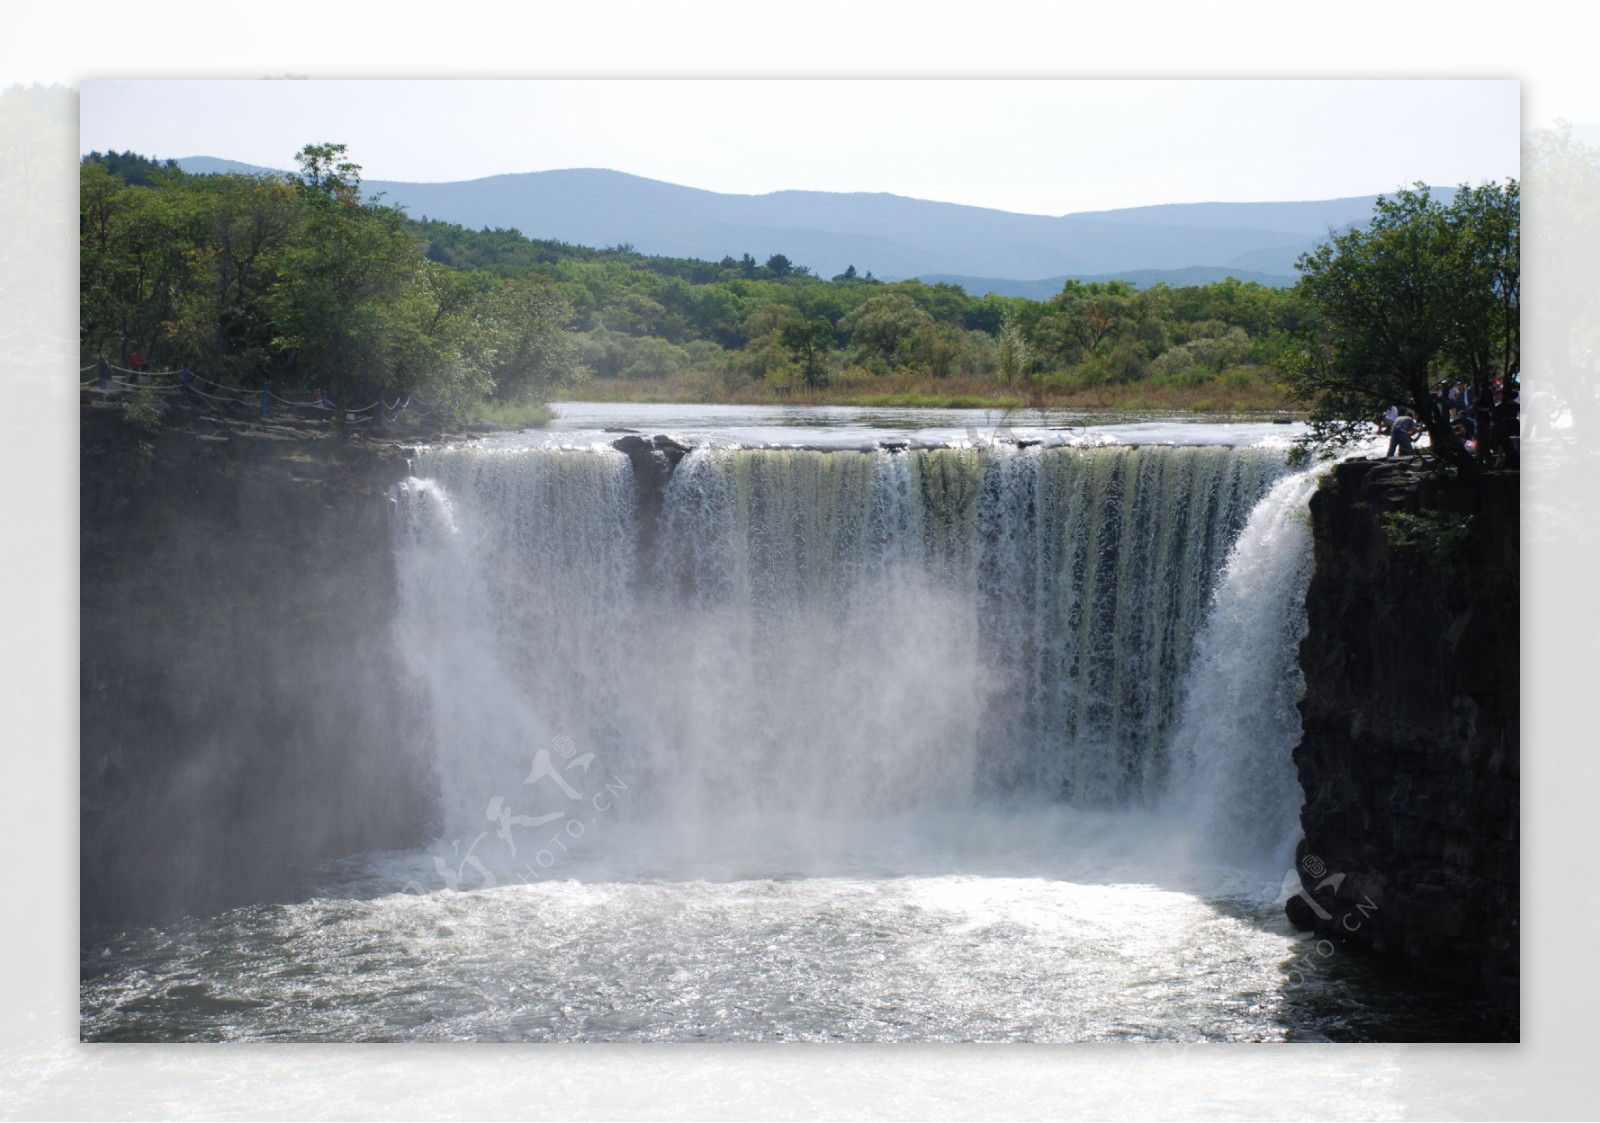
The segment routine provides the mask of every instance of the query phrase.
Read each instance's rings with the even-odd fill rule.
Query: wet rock
[[[629,433],[611,442],[612,447],[632,458],[656,452],[664,452],[673,466],[692,448],[664,435],[657,435],[651,438],[645,438],[632,431],[623,431]]]
[[[1315,926],[1316,915],[1307,901],[1299,896],[1293,896],[1286,902],[1285,911],[1288,919],[1293,927],[1301,931],[1312,931]]]
[[[1308,633],[1299,650],[1306,690],[1299,705],[1304,733],[1293,754],[1305,796],[1301,821],[1306,836],[1296,863],[1302,886],[1324,915],[1296,896],[1286,910],[1297,927],[1308,915],[1318,933],[1482,1000],[1488,1036],[1514,1037],[1517,1033],[1520,893],[1516,842],[1519,833],[1519,481],[1516,473],[1487,473],[1477,484],[1451,479],[1421,459],[1354,459],[1337,465],[1311,502],[1316,569],[1307,594]],[[1452,545],[1432,534],[1426,546],[1404,544],[1385,523],[1392,511],[1434,519],[1438,527],[1466,529]]]
[[[313,425],[253,424],[207,418],[143,435],[111,413],[84,409],[80,421],[80,915],[85,923],[122,923],[264,900],[294,891],[296,866],[363,850],[409,846],[425,839],[432,803],[419,723],[389,631],[396,594],[390,488],[407,475],[401,448]]]
[[[679,462],[691,451],[690,447],[664,435],[648,438],[635,434],[629,434],[612,441],[611,446],[629,457],[633,467],[638,503],[638,556],[641,567],[647,567],[659,541],[664,510],[664,490]]]

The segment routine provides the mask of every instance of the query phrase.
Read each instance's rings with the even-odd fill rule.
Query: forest
[[[158,370],[186,367],[219,385],[289,394],[323,394],[340,405],[406,393],[466,416],[563,397],[714,402],[812,401],[873,405],[1125,407],[1206,410],[1283,409],[1295,404],[1289,375],[1316,319],[1302,293],[1231,280],[1188,287],[1069,281],[1049,300],[969,294],[956,285],[876,279],[865,265],[826,279],[779,253],[759,262],[748,253],[714,262],[649,256],[627,245],[593,248],[531,239],[514,230],[472,230],[419,217],[362,194],[360,171],[340,144],[316,144],[297,153],[299,172],[287,176],[193,175],[134,153],[91,153],[82,160],[80,201],[81,347],[83,361],[125,365],[136,352]]]

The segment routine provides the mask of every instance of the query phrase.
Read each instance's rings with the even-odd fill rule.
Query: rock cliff
[[[1304,736],[1293,754],[1305,795],[1298,865],[1303,894],[1289,901],[1290,919],[1339,945],[1366,949],[1398,968],[1481,999],[1491,1034],[1514,1039],[1518,1022],[1519,890],[1519,561],[1517,473],[1492,473],[1466,484],[1416,461],[1358,459],[1338,464],[1311,502],[1316,568],[1307,596],[1308,631],[1299,653],[1307,687],[1300,705]]]
[[[427,837],[426,766],[389,631],[395,593],[388,490],[405,472],[405,457],[394,445],[341,436],[325,426],[287,421],[243,424],[196,416],[140,428],[113,402],[96,400],[81,410],[80,729],[81,909],[84,922],[123,922],[274,898],[292,889],[301,864],[366,849],[412,845]]]

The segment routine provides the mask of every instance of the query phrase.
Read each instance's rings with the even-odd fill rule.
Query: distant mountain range
[[[1170,204],[1047,217],[914,199],[890,194],[783,191],[762,195],[722,194],[607,170],[576,169],[502,175],[450,184],[364,180],[363,188],[413,215],[479,228],[515,228],[528,237],[599,247],[628,244],[641,253],[712,260],[748,253],[761,262],[778,253],[826,278],[852,266],[886,280],[908,278],[959,283],[969,292],[1049,297],[1069,278],[1195,284],[1230,276],[1270,285],[1293,284],[1295,260],[1330,234],[1369,219],[1376,195],[1300,202]],[[179,159],[179,166],[192,173],[278,171],[209,157]]]

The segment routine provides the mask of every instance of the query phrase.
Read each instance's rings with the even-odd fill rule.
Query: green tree
[[[1250,341],[1244,329],[1236,326],[1231,327],[1216,321],[1209,321],[1219,330],[1201,334],[1164,352],[1150,364],[1151,373],[1164,376],[1213,377],[1221,374],[1225,369],[1244,360],[1249,353]]]
[[[794,320],[784,324],[779,334],[781,343],[790,350],[796,360],[801,366],[803,378],[808,388],[816,388],[827,382],[827,371],[825,357],[833,336],[833,328],[825,318],[817,317],[807,321]]]
[[[932,325],[932,317],[904,292],[887,292],[869,298],[844,317],[839,326],[850,334],[851,340],[863,358],[874,358],[891,365],[902,365],[909,357],[910,343],[921,330]]]
[[[300,181],[306,189],[333,198],[346,207],[359,205],[360,177],[361,166],[348,160],[346,146],[342,144],[307,144],[295,155],[301,169]]]
[[[190,251],[195,284],[187,291],[181,315],[169,328],[181,358],[206,369],[214,380],[245,383],[272,364],[272,325],[266,313],[266,296],[280,278],[281,256],[300,217],[294,189],[274,177],[229,175],[196,177],[191,182],[203,201],[204,220],[209,227]]]
[[[1038,316],[1029,317],[1029,309],[1040,309],[1040,305],[1023,297],[1004,297],[987,292],[983,297],[969,301],[963,322],[966,329],[983,331],[997,336],[1005,320],[1011,319],[1026,336]]]
[[[1035,327],[1034,340],[1040,349],[1063,363],[1071,364],[1089,356],[1103,356],[1109,353],[1120,336],[1132,330],[1135,323],[1132,304],[1133,286],[1123,281],[1085,283],[1068,279],[1060,293],[1051,299],[1048,310]]]
[[[1451,330],[1445,342],[1444,356],[1455,372],[1473,382],[1480,401],[1489,401],[1493,379],[1506,380],[1520,373],[1520,186],[1513,181],[1504,187],[1495,184],[1460,188],[1447,213],[1454,235],[1449,271],[1460,280],[1454,289],[1455,302],[1451,310]],[[1486,441],[1480,444],[1484,457],[1489,454]]]
[[[314,202],[284,255],[283,273],[269,298],[270,314],[278,333],[273,343],[286,359],[285,377],[303,387],[326,386],[340,404],[369,401],[394,382],[391,360],[401,355],[408,311],[431,317],[431,311],[406,300],[414,284],[421,282],[422,257],[419,244],[403,229],[403,215],[385,208],[345,207],[338,193]],[[409,382],[419,390],[427,378]]]
[[[1016,317],[1006,312],[1000,325],[998,335],[998,359],[999,373],[1006,382],[1015,384],[1024,380],[1030,371],[1032,359],[1027,341]]]
[[[625,354],[619,374],[621,378],[644,380],[675,377],[688,369],[693,360],[687,350],[658,337],[631,338],[624,346]]]
[[[118,153],[111,151],[103,153],[93,151],[84,157],[84,163],[100,165],[113,176],[119,178],[129,185],[158,186],[162,172],[169,173],[179,168],[176,160],[157,161],[129,151]]]
[[[570,326],[575,316],[567,291],[588,298],[587,313],[612,310],[648,343],[684,353],[654,335],[681,333],[696,314],[698,295],[679,275],[689,263],[646,261],[629,251],[602,251],[529,242],[514,231],[473,232],[435,223],[412,223],[399,209],[361,200],[360,170],[340,144],[319,144],[299,151],[300,173],[291,176],[189,175],[126,152],[114,162],[93,154],[80,165],[80,320],[83,355],[123,362],[135,347],[160,366],[190,363],[208,379],[255,389],[265,379],[281,392],[325,390],[340,404],[361,405],[410,389],[452,409],[492,396],[507,400],[538,400],[583,376]]]
[[[1369,226],[1337,235],[1300,258],[1298,292],[1316,316],[1315,326],[1289,372],[1296,394],[1311,405],[1314,442],[1344,442],[1358,435],[1363,423],[1394,401],[1406,403],[1424,424],[1439,455],[1463,467],[1472,464],[1447,422],[1432,406],[1436,379],[1447,370],[1459,377],[1474,377],[1485,348],[1498,368],[1511,374],[1518,370],[1516,322],[1518,195],[1514,180],[1506,187],[1461,188],[1451,206],[1439,202],[1424,184],[1379,199]]]
[[[80,171],[80,334],[82,351],[89,356],[104,354],[114,362],[125,363],[131,350],[142,350],[153,364],[174,359],[170,327],[181,320],[197,271],[196,248],[203,245],[207,221],[203,198],[181,173],[157,173],[158,186],[128,186],[97,163],[84,163]]]
[[[945,378],[955,371],[963,356],[965,342],[962,331],[948,323],[934,322],[923,327],[916,333],[911,342],[912,353],[917,364],[935,377]]]

